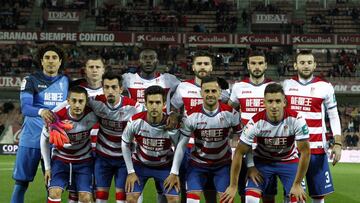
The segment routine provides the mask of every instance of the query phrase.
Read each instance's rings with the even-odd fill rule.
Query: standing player
[[[41,131],[44,125],[42,118],[48,122],[54,121],[54,117],[51,111],[56,105],[62,103],[67,97],[69,79],[65,75],[59,74],[59,70],[64,61],[64,52],[58,47],[54,45],[48,45],[39,49],[38,58],[42,67],[42,71],[34,73],[29,76],[25,77],[21,85],[21,90],[20,97],[22,114],[25,116],[21,132],[20,142],[13,173],[13,178],[16,182],[13,191],[11,202],[14,203],[20,203],[24,202],[24,196],[28,186],[29,182],[33,181],[41,158],[40,145],[40,137]]]
[[[57,122],[70,121],[74,127],[66,132],[70,142],[70,146],[64,146],[64,148],[60,148],[54,147],[51,153],[51,165],[50,162],[50,150],[48,138],[49,136],[45,126],[41,138],[41,151],[45,167],[45,180],[46,184],[49,184],[49,192],[48,203],[60,203],[62,191],[68,186],[76,184],[75,188],[77,189],[80,202],[91,202],[93,166],[93,160],[90,139],[90,132],[93,126],[97,121],[96,115],[93,112],[87,105],[88,97],[87,91],[83,88],[79,86],[74,86],[69,89],[68,102],[69,106],[62,108],[55,113],[58,119]]]
[[[165,108],[166,96],[165,90],[159,86],[150,86],[145,91],[145,104],[147,111],[139,113],[133,116],[126,126],[122,139],[122,148],[128,173],[126,182],[127,202],[132,203],[136,203],[143,190],[146,183],[149,178],[153,178],[160,183],[161,189],[164,193],[168,202],[173,203],[179,201],[178,192],[179,189],[169,188],[169,190],[165,191],[164,182],[169,175],[173,156],[173,152],[172,147],[176,147],[179,137],[179,132],[177,129],[173,130],[166,130],[165,128],[167,115],[163,111],[164,106]],[[135,136],[136,144],[134,153],[131,152],[131,147]]]
[[[142,104],[144,103],[144,90],[148,87],[154,85],[158,85],[165,89],[167,95],[166,100],[167,102],[166,107],[167,113],[170,113],[170,97],[172,93],[176,90],[176,88],[180,82],[175,76],[167,73],[161,74],[156,71],[158,63],[158,57],[156,51],[152,49],[145,49],[141,51],[139,58],[140,68],[140,73],[127,73],[123,74],[123,88],[129,93],[129,97],[137,101]],[[166,198],[162,195],[158,195],[158,202],[166,202]],[[168,120],[168,128],[173,122],[172,116],[177,117],[174,113]],[[159,194],[164,193],[160,189],[161,186],[156,182],[156,187]]]
[[[128,92],[130,98],[134,99],[140,103],[144,103],[144,90],[148,87],[154,85],[158,85],[165,89],[167,96],[167,109],[169,113],[170,107],[170,94],[173,93],[180,82],[175,76],[167,73],[161,74],[156,71],[158,63],[157,54],[155,50],[149,49],[144,49],[140,54],[140,60],[139,58],[140,66],[140,73],[125,73],[123,76],[123,85],[124,89]]]
[[[186,184],[187,186],[187,202],[196,203],[200,203],[200,197],[204,189],[206,181],[212,181],[218,194],[221,195],[229,184],[229,176],[231,160],[231,148],[229,144],[229,137],[231,133],[239,133],[240,127],[240,122],[239,113],[230,106],[226,104],[219,102],[221,91],[216,78],[212,77],[206,77],[202,79],[201,89],[201,93],[203,100],[203,104],[198,105],[188,111],[183,128],[180,130],[183,135],[174,155],[181,161],[184,153],[179,153],[177,149],[183,149],[189,140],[190,136],[194,133],[195,143],[191,151]],[[170,173],[177,175],[179,169],[173,167]],[[178,166],[178,164],[173,165]]]
[[[332,157],[334,154],[333,165],[334,165],[340,160],[341,154],[341,129],[336,100],[333,86],[328,82],[320,78],[313,75],[316,65],[314,55],[309,50],[302,50],[297,55],[294,63],[294,67],[298,74],[297,76],[291,79],[285,80],[283,85],[289,108],[290,108],[299,112],[304,116],[309,127],[310,135],[311,158],[308,171],[306,177],[309,194],[312,198],[314,203],[319,203],[324,202],[324,196],[334,191],[334,190],[326,153],[325,120],[325,111],[328,115],[330,122],[331,129],[334,135],[335,141],[332,151]]]
[[[126,172],[126,168],[121,149],[121,136],[128,120],[136,113],[143,111],[143,107],[135,101],[127,97],[121,96],[122,90],[122,80],[120,76],[118,76],[111,72],[107,72],[103,75],[102,79],[104,95],[96,96],[95,100],[90,100],[89,103],[95,113],[98,117],[100,125],[97,141],[96,150],[95,169],[94,173],[97,190],[96,191],[96,203],[103,203],[107,202],[109,191],[111,184],[112,178],[115,177],[116,198],[117,203],[125,202],[125,195],[124,190],[127,173]]]
[[[240,142],[236,148],[231,168],[231,174],[230,185],[221,198],[222,202],[233,202],[237,190],[239,174],[241,168],[243,156],[251,149],[255,138],[258,145],[254,151],[254,158],[255,166],[260,172],[264,180],[258,184],[249,178],[246,188],[246,194],[245,201],[248,203],[255,203],[260,202],[260,198],[263,192],[271,183],[273,177],[278,176],[283,184],[287,196],[291,197],[291,202],[302,201],[306,199],[306,194],[302,187],[301,183],[306,173],[309,164],[310,156],[310,151],[308,139],[309,137],[309,131],[304,118],[298,112],[287,109],[285,96],[281,85],[273,83],[268,85],[265,89],[265,96],[264,100],[265,110],[258,113],[250,120],[244,129],[240,138]],[[299,159],[299,152],[301,155]]]
[[[192,67],[195,76],[194,79],[188,80],[180,83],[171,99],[172,109],[177,111],[181,110],[185,116],[189,110],[198,105],[203,103],[203,99],[201,95],[201,85],[202,79],[210,75],[213,69],[212,57],[209,53],[203,52],[196,52],[192,58]],[[189,158],[191,149],[194,144],[194,138],[190,136],[190,138],[182,165],[180,170],[182,187],[181,188],[182,194],[186,194],[186,188],[185,186],[188,163]],[[213,188],[213,184],[209,184],[204,192],[207,200],[210,201],[215,201],[216,197],[212,191],[207,189]],[[186,196],[182,195],[182,202],[186,202]]]
[[[262,51],[255,50],[250,53],[248,57],[247,66],[249,73],[250,77],[238,82],[233,85],[230,97],[229,104],[234,108],[240,107],[241,117],[241,122],[244,127],[252,117],[257,113],[264,110],[264,92],[265,88],[268,84],[273,82],[271,80],[265,78],[265,72],[267,68],[267,64],[265,55]],[[246,174],[248,173],[250,178],[251,178],[255,181],[261,179],[258,172],[250,161],[248,165],[242,164],[242,166],[239,183],[239,193],[242,199],[242,202],[244,202],[246,179]],[[265,194],[270,196],[263,196],[267,203],[275,201],[273,197],[276,193],[276,181],[275,183],[275,187],[269,188],[271,191],[266,190]]]

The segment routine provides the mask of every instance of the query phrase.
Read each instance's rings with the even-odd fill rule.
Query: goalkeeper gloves
[[[49,130],[50,134],[49,138],[49,142],[59,149],[60,149],[64,148],[64,144],[69,143],[70,143],[70,141],[67,135],[66,131],[71,130],[73,127],[72,123],[69,121],[63,120],[65,121],[58,121],[57,119],[57,121],[49,125]]]

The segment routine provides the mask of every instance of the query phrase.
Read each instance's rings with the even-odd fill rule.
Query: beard
[[[205,78],[205,77],[210,75],[208,72],[204,71],[194,71],[194,73],[197,78],[201,79]],[[202,74],[205,73],[207,74]]]
[[[309,74],[306,74],[301,71],[298,71],[298,75],[302,78],[304,79],[308,79],[312,77],[313,73],[313,71],[310,71]]]
[[[257,79],[262,77],[264,75],[265,71],[249,71],[249,74],[253,77]]]

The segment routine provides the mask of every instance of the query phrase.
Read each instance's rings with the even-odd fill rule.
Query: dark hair
[[[103,74],[102,79],[102,84],[103,84],[105,79],[111,80],[116,79],[117,79],[120,87],[122,87],[122,76],[119,75],[115,73],[111,70],[111,68],[109,68],[110,70],[107,71]]]
[[[295,58],[295,62],[296,64],[299,55],[313,55],[312,51],[307,49],[303,49],[305,50],[298,50],[300,51],[296,54]]]
[[[249,58],[251,57],[260,56],[265,58],[265,63],[266,61],[266,56],[263,51],[259,50],[251,50],[248,55],[248,58],[247,63],[249,63]]]
[[[41,65],[41,61],[43,58],[44,54],[48,51],[54,51],[59,56],[59,60],[63,60],[62,61],[60,68],[62,68],[64,64],[64,60],[66,56],[64,51],[63,50],[63,49],[58,46],[54,44],[49,44],[42,47],[39,49],[37,58],[38,58],[39,65]]]
[[[143,48],[140,53],[139,56],[140,58],[143,53],[144,52],[148,51],[152,51],[155,52],[157,58],[158,56],[158,54],[156,50],[152,48]]]
[[[264,92],[264,95],[268,93],[280,93],[284,95],[285,95],[283,88],[280,84],[276,83],[271,83],[267,85]]]
[[[203,84],[213,82],[215,82],[219,84],[218,81],[219,80],[215,77],[211,76],[208,76],[204,77],[201,81],[201,86],[202,88]]]
[[[85,94],[86,98],[88,98],[88,93],[85,88],[81,87],[82,86],[74,85],[76,86],[72,86],[69,88],[69,92],[68,97],[70,96],[70,93],[74,93]]]
[[[101,60],[101,61],[104,65],[104,69],[105,67],[105,60],[99,55],[92,55],[88,56],[86,61],[84,65],[86,65],[86,63],[90,60]]]
[[[209,57],[211,61],[212,64],[213,59],[213,55],[206,51],[197,51],[192,57],[192,63],[194,62],[197,57]]]
[[[145,89],[144,96],[145,102],[147,101],[147,97],[148,95],[152,95],[161,94],[164,102],[166,101],[166,93],[164,89],[165,88],[161,88],[163,87],[156,85],[152,85],[154,86],[151,86]]]

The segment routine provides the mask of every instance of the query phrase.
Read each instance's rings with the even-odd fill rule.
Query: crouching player
[[[90,108],[85,105],[87,105],[88,97],[87,91],[83,88],[78,86],[74,86],[70,88],[67,100],[69,105],[57,111],[55,114],[58,119],[58,123],[69,121],[72,123],[72,129],[66,129],[66,132],[57,125],[56,124],[51,124],[49,129],[43,128],[43,132],[41,138],[41,153],[43,157],[45,165],[45,180],[46,184],[49,184],[49,190],[48,203],[61,203],[61,195],[64,189],[75,182],[79,197],[79,202],[91,202],[92,198],[92,188],[93,161],[91,153],[90,131],[91,131],[93,125],[97,122],[97,118]],[[50,158],[49,133],[58,133],[67,134],[69,141],[69,145],[63,145],[63,149],[60,145],[52,148],[51,162]],[[51,125],[56,125],[53,129]]]
[[[153,178],[160,183],[161,188],[164,192],[168,203],[178,202],[179,198],[178,193],[180,188],[179,178],[176,176],[175,178],[177,182],[174,188],[164,188],[164,182],[169,175],[173,157],[173,152],[172,147],[175,146],[179,138],[179,132],[177,129],[171,130],[165,130],[167,116],[163,112],[163,108],[165,107],[166,97],[165,90],[159,86],[150,86],[145,91],[145,105],[148,110],[134,115],[127,125],[122,136],[122,151],[128,173],[125,186],[126,194],[126,199],[128,203],[136,203],[143,190],[146,183],[149,178]],[[131,152],[131,147],[134,137],[136,142],[135,150],[133,154]]]
[[[273,178],[278,176],[283,184],[285,192],[291,202],[303,201],[307,198],[301,184],[308,168],[310,158],[309,135],[309,131],[304,118],[296,112],[286,108],[286,102],[284,92],[281,85],[273,83],[268,85],[265,89],[264,100],[265,110],[255,114],[245,127],[241,136],[240,141],[236,149],[231,168],[231,174],[230,185],[222,197],[222,202],[232,202],[237,191],[239,171],[241,170],[242,157],[250,150],[255,138],[257,141],[257,147],[254,151],[254,160],[255,166],[261,174],[264,180],[259,183],[255,182],[249,179],[246,188],[246,195],[245,199],[247,203],[258,203],[263,192]],[[301,153],[300,159],[299,152]]]

